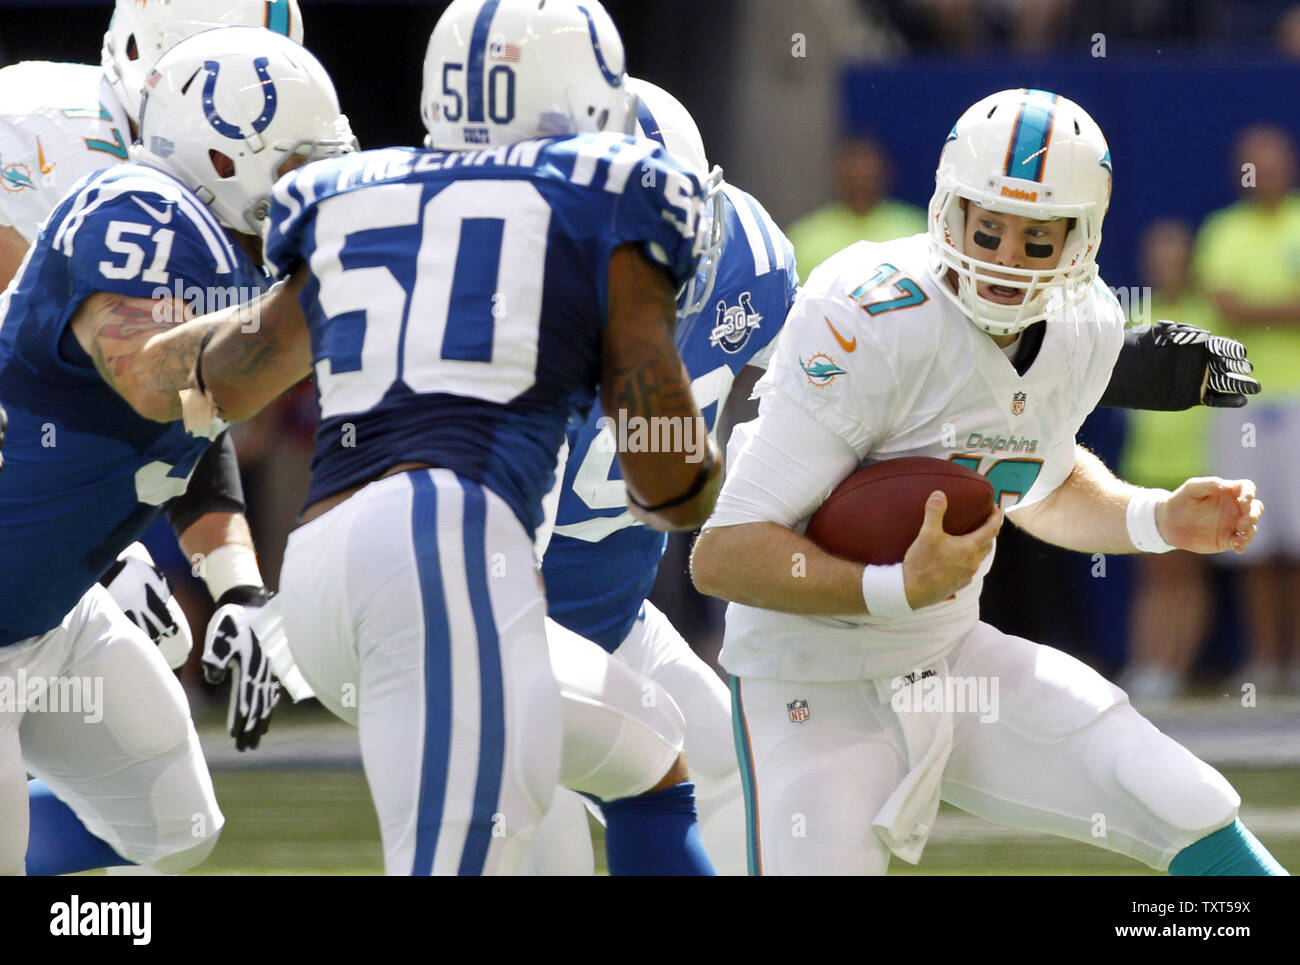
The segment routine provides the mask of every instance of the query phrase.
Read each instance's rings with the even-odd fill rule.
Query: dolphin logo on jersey
[[[28,188],[34,188],[35,184],[32,179],[30,169],[25,163],[15,162],[0,167],[0,186],[10,193],[20,193]]]
[[[815,353],[806,362],[801,359],[800,364],[811,385],[823,387],[831,385],[839,375],[847,374],[847,371],[841,368],[827,355],[823,353]]]
[[[204,69],[207,73],[204,85],[202,99],[206,117],[213,128],[226,137],[243,141],[246,136],[237,125],[231,124],[220,116],[216,109],[213,97],[217,78],[221,65],[216,61],[205,61]],[[264,99],[262,113],[252,122],[253,134],[259,134],[266,129],[274,117],[277,106],[277,93],[268,71],[269,60],[263,56],[253,60],[253,65],[262,86]]]
[[[753,331],[759,328],[763,316],[754,311],[750,292],[746,291],[739,294],[737,306],[728,306],[724,299],[717,302],[717,313],[715,325],[710,333],[710,345],[720,347],[725,353],[734,354],[740,351],[748,341]]]

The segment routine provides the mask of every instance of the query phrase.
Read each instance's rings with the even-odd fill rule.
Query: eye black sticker
[[[1000,245],[1000,238],[977,230],[973,233],[973,239],[978,246],[990,250],[996,251]]]
[[[1032,258],[1046,258],[1051,256],[1054,250],[1054,245],[1048,244],[1039,244],[1026,242],[1025,249],[1027,255]]]

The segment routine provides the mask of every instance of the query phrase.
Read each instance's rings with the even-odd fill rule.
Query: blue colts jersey
[[[637,522],[626,509],[626,496],[611,430],[598,423],[601,412],[595,408],[585,424],[568,432],[569,452],[554,532],[542,564],[551,618],[613,652],[630,631],[655,580],[667,537]],[[764,365],[792,303],[798,282],[792,246],[756,199],[734,186],[724,186],[725,241],[713,293],[707,306],[698,314],[679,321],[676,343],[692,380],[693,396],[715,438],[717,417],[736,376],[746,364]]]
[[[533,140],[477,151],[442,153],[403,148],[367,152],[312,164],[280,181],[273,193],[267,260],[281,277],[305,263],[309,274],[301,299],[310,329],[320,415],[307,504],[373,479],[400,462],[420,461],[447,468],[492,490],[509,504],[530,536],[541,520],[541,499],[550,490],[566,424],[576,409],[585,416],[600,378],[609,257],[619,244],[637,243],[680,282],[696,270],[695,235],[700,214],[700,184],[655,143],[610,133]]]
[[[165,424],[143,419],[102,379],[67,324],[86,297],[99,291],[152,299],[165,292],[198,306],[250,297],[266,285],[264,272],[254,267],[196,196],[168,174],[136,164],[124,164],[90,175],[71,190],[49,217],[14,282],[0,298],[0,393],[10,417],[0,489],[0,645],[11,644],[54,628],[127,545],[138,538],[172,498],[184,492],[188,478],[210,440],[187,433],[179,421]]]

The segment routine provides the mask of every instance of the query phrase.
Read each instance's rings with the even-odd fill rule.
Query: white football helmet
[[[130,119],[138,124],[144,81],[161,55],[180,41],[200,31],[220,26],[242,25],[264,27],[302,44],[303,26],[297,0],[143,0],[116,0],[116,8],[104,38],[102,61],[105,74]]]
[[[595,0],[454,0],[439,20],[430,38],[424,64],[421,112],[427,130],[426,147],[438,150],[462,150],[511,143],[532,137],[603,131],[630,132],[624,85],[625,57],[621,38],[604,8]]]
[[[976,326],[994,335],[1011,335],[1063,308],[1080,302],[1097,276],[1096,258],[1111,191],[1112,165],[1108,147],[1100,128],[1080,106],[1062,96],[1042,90],[1022,89],[998,92],[977,102],[959,118],[945,141],[936,175],[936,188],[927,212],[932,258],[931,269],[944,293],[951,297]],[[992,265],[964,252],[965,214],[961,199],[995,211],[1038,220],[1073,219],[1056,269],[1038,271]],[[1020,304],[1003,304],[981,297],[976,287],[982,282],[1024,290]],[[956,274],[956,291],[945,281],[950,271]]]
[[[704,189],[704,222],[697,236],[696,253],[699,260],[696,273],[678,294],[678,317],[685,318],[700,312],[712,294],[724,239],[723,171],[720,166],[709,166],[698,127],[685,107],[669,92],[649,82],[629,76],[626,80],[630,114],[635,114],[637,135],[657,142],[698,177]]]
[[[309,51],[286,37],[258,27],[225,27],[199,33],[179,43],[160,58],[145,84],[140,136],[134,159],[173,174],[197,194],[224,226],[246,234],[261,234],[272,188],[290,154],[303,154],[310,160],[357,150],[356,142],[326,70]]]

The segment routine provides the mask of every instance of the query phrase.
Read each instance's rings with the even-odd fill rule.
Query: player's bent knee
[[[177,874],[196,867],[209,857],[220,836],[219,829],[190,846],[153,861],[151,867],[165,874]]]
[[[636,796],[660,785],[680,761],[684,738],[684,720],[671,697],[657,685],[649,684],[653,689],[646,706],[615,706],[593,702],[565,693],[565,733],[561,785],[608,800]]]
[[[185,743],[160,759],[148,762],[138,776],[144,783],[137,805],[102,829],[91,828],[128,860],[169,873],[185,870],[203,860],[214,846],[224,822],[195,733],[187,727],[189,736]]]
[[[1224,776],[1142,718],[1143,728],[1139,729],[1120,745],[1115,758],[1115,778],[1119,786],[1153,814],[1155,818],[1177,830],[1198,837],[1230,824],[1235,819],[1241,799]],[[1137,718],[1136,712],[1126,708]]]

